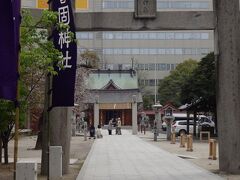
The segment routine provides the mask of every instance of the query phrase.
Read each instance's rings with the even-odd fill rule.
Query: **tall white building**
[[[193,31],[126,31],[122,32],[114,31],[109,32],[104,31],[98,32],[77,32],[78,46],[78,54],[83,53],[86,49],[96,51],[100,59],[100,69],[129,69],[133,67],[138,69],[139,82],[145,87],[144,91],[153,95],[156,89],[155,86],[176,67],[176,65],[189,58],[199,60],[208,53],[214,50],[213,35],[213,31],[203,30],[200,31],[197,30]],[[92,12],[134,12],[134,0],[75,0],[75,10],[77,13]],[[157,11],[212,11],[213,7],[212,0],[157,0]],[[22,0],[23,7],[36,8],[47,8],[44,4],[48,0]]]
[[[135,69],[137,67],[141,85],[145,86],[144,91],[153,95],[156,89],[155,86],[172,70],[180,63],[187,59],[192,59],[199,60],[208,53],[214,50],[213,35],[213,31],[204,30],[198,31],[193,31],[129,31],[119,32],[115,31],[107,32],[78,32],[77,34],[79,54],[83,52],[87,49],[96,51],[100,58],[100,67],[104,69],[131,69],[133,64]],[[157,11],[212,11],[212,0],[157,0]],[[75,10],[79,12],[115,12],[134,11],[134,0],[84,0],[87,2],[85,8]]]

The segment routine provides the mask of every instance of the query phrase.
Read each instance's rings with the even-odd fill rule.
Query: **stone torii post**
[[[214,11],[182,11],[160,12],[156,12],[156,0],[135,0],[135,12],[86,12],[82,13],[78,12],[75,13],[75,22],[77,31],[135,31],[180,30],[214,30],[215,40],[215,56],[217,59],[217,106],[218,124],[219,146],[219,158],[220,170],[232,173],[240,173],[240,155],[239,151],[240,147],[240,119],[240,70],[240,29],[239,0],[213,0]],[[31,10],[33,16],[39,16],[41,10],[33,9],[35,10]]]

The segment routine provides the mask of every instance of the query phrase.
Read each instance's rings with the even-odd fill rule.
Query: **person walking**
[[[118,118],[117,123],[117,127],[116,131],[117,129],[117,134],[120,135],[121,135],[121,120],[122,119]]]
[[[141,134],[143,131],[145,135],[146,127],[146,116],[144,113],[141,118],[140,124],[141,130]]]
[[[109,120],[108,129],[109,135],[112,135],[113,123],[113,119],[111,119]]]
[[[101,132],[101,126],[99,124],[98,127],[96,131],[96,137],[99,138],[103,138],[103,136]]]

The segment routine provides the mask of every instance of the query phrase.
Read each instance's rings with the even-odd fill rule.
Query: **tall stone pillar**
[[[217,103],[218,131],[219,139],[219,162],[220,170],[225,171],[231,173],[240,173],[240,155],[239,151],[240,147],[240,130],[239,132],[240,124],[240,57],[240,29],[239,6],[239,0],[215,0],[216,6],[217,23],[218,37],[218,43],[219,53],[217,65],[218,70]]]
[[[133,102],[132,105],[132,134],[135,135],[137,134],[137,129],[138,131],[137,124],[137,103]]]
[[[99,105],[100,104],[96,103],[94,105],[94,125],[96,129],[99,124]]]
[[[72,114],[72,107],[54,107],[50,112],[50,145],[53,146],[62,146],[62,152],[63,150],[62,159],[62,170],[63,174],[69,173],[68,172],[69,168],[70,156],[70,148],[71,134],[72,124],[71,120]]]

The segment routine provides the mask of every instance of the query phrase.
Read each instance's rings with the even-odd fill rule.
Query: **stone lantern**
[[[167,140],[171,140],[171,136],[172,126],[172,122],[174,121],[175,117],[171,115],[173,114],[171,113],[166,113],[164,117],[163,118],[163,119],[167,126],[167,131],[166,129],[167,133]]]
[[[152,106],[152,107],[155,112],[155,116],[154,129],[154,141],[157,141],[157,136],[159,135],[160,129],[162,125],[160,110],[162,106],[158,100],[157,103]]]

